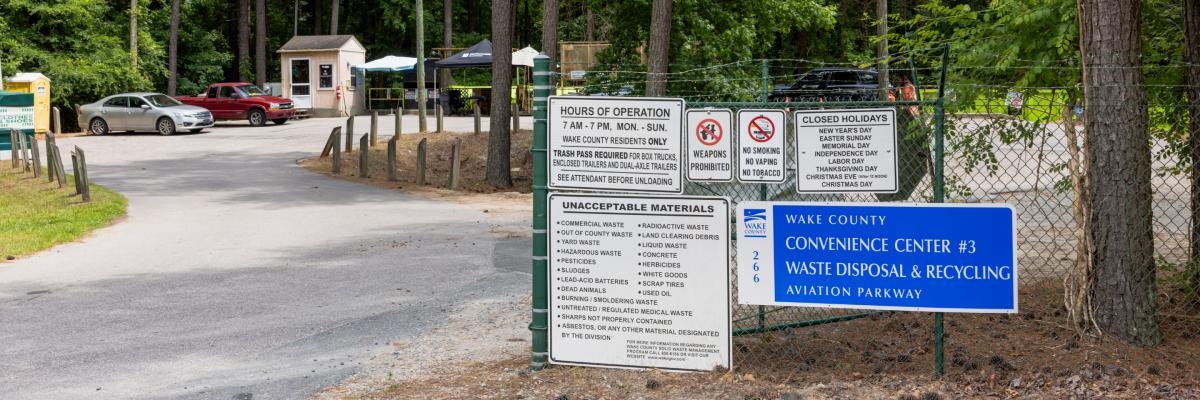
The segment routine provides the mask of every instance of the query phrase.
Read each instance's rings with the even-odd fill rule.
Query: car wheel
[[[193,133],[198,133],[202,131],[203,129],[204,128],[200,128],[196,129],[190,129],[189,131]]]
[[[176,131],[174,122],[169,118],[161,118],[157,121],[156,128],[159,134],[164,136],[173,135]]]
[[[250,111],[248,118],[250,125],[255,127],[259,127],[264,125],[266,121],[265,115],[262,110],[255,109]]]
[[[108,133],[108,127],[106,123],[102,118],[96,118],[91,121],[90,125],[90,129],[94,135],[103,135]]]
[[[286,118],[282,118],[278,119],[274,119],[271,121],[277,125],[282,125],[286,123],[288,119]]]

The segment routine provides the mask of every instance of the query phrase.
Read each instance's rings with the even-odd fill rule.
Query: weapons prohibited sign
[[[732,111],[728,109],[706,109],[690,109],[686,114],[688,138],[687,143],[687,179],[691,181],[716,182],[729,182],[733,180],[733,135],[727,135],[725,131],[733,129]]]

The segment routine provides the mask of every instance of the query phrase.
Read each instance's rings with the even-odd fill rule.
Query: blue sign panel
[[[1000,204],[939,204],[742,202],[738,208],[738,253],[739,303],[748,304],[923,311],[1016,313],[1018,309],[1015,226],[1015,213],[1011,206]]]

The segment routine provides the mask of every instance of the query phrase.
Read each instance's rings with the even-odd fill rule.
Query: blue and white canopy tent
[[[417,58],[396,56],[386,56],[361,65],[355,66],[360,73],[371,72],[406,72],[404,76],[410,75],[419,61]],[[403,93],[404,89],[400,89],[400,93],[394,95],[391,89],[381,89],[387,91],[385,97],[381,98],[376,98],[368,97],[368,106],[370,100],[377,100],[396,101],[392,105],[396,108],[401,108],[404,100]],[[436,87],[436,80],[437,74],[433,74],[435,80],[434,87]],[[427,66],[431,64],[427,59]],[[401,82],[406,81],[403,78]]]

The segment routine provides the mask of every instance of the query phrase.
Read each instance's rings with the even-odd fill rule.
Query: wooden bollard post
[[[28,137],[22,132],[18,132],[18,144],[20,149],[19,153],[20,153],[22,169],[23,172],[30,172],[29,159],[27,143]]]
[[[71,154],[72,160],[73,172],[74,178],[74,182],[76,193],[74,194],[82,195],[82,188],[80,184],[81,180],[81,175],[79,167],[79,159],[77,154],[73,150]]]
[[[520,114],[518,105],[514,102],[511,107],[512,109],[512,128],[513,132],[520,130]]]
[[[418,144],[417,155],[417,183],[418,187],[423,187],[426,183],[426,155],[427,139],[423,138]]]
[[[359,176],[363,178],[369,178],[369,146],[370,134],[363,134],[359,141],[360,146],[359,150],[360,152],[359,159]]]
[[[351,152],[353,148],[353,135],[352,133],[354,129],[354,115],[352,114],[347,118],[346,137],[346,148],[343,150],[347,153]]]
[[[56,181],[57,174],[55,170],[55,154],[52,148],[56,142],[54,132],[47,130],[45,142],[48,177],[48,183]]]
[[[462,138],[456,140],[452,148],[451,166],[450,185],[450,190],[458,190],[461,183],[461,172],[460,168],[461,164],[461,160]]]
[[[378,117],[378,111],[373,111],[371,116],[370,137],[369,141],[371,147],[375,147],[377,143]]]
[[[56,134],[61,134],[63,133],[61,120],[60,111],[58,107],[52,107],[52,112],[54,125],[53,132]]]
[[[341,127],[334,127],[331,132],[323,150],[319,157],[321,158],[329,156],[331,152],[340,139]]]
[[[335,131],[337,138],[335,139],[333,148],[331,152],[332,157],[331,164],[331,174],[337,175],[341,173],[341,139],[340,141],[341,131]]]
[[[57,145],[52,146],[52,150],[55,156],[55,166],[59,189],[63,188],[65,185],[65,174],[63,162],[60,149]]]
[[[81,176],[81,192],[83,197],[83,201],[90,201],[90,196],[89,177],[87,167],[85,152],[77,146],[75,147],[79,162],[79,171]],[[77,179],[80,179],[78,176]]]
[[[443,132],[444,125],[443,116],[442,104],[440,100],[435,104],[436,122],[436,132],[441,133]]]
[[[16,140],[18,134],[15,130],[10,128],[9,131],[10,146],[11,162],[12,168],[18,168],[19,166],[18,153]]]
[[[477,135],[481,133],[481,110],[477,99],[472,101],[473,106],[474,120],[474,133]]]
[[[40,151],[37,143],[36,136],[32,136],[29,138],[29,142],[31,154],[31,160],[30,164],[35,178],[40,178],[42,174]]]
[[[397,181],[396,174],[396,156],[398,136],[393,136],[387,143],[387,181],[392,182]]]

